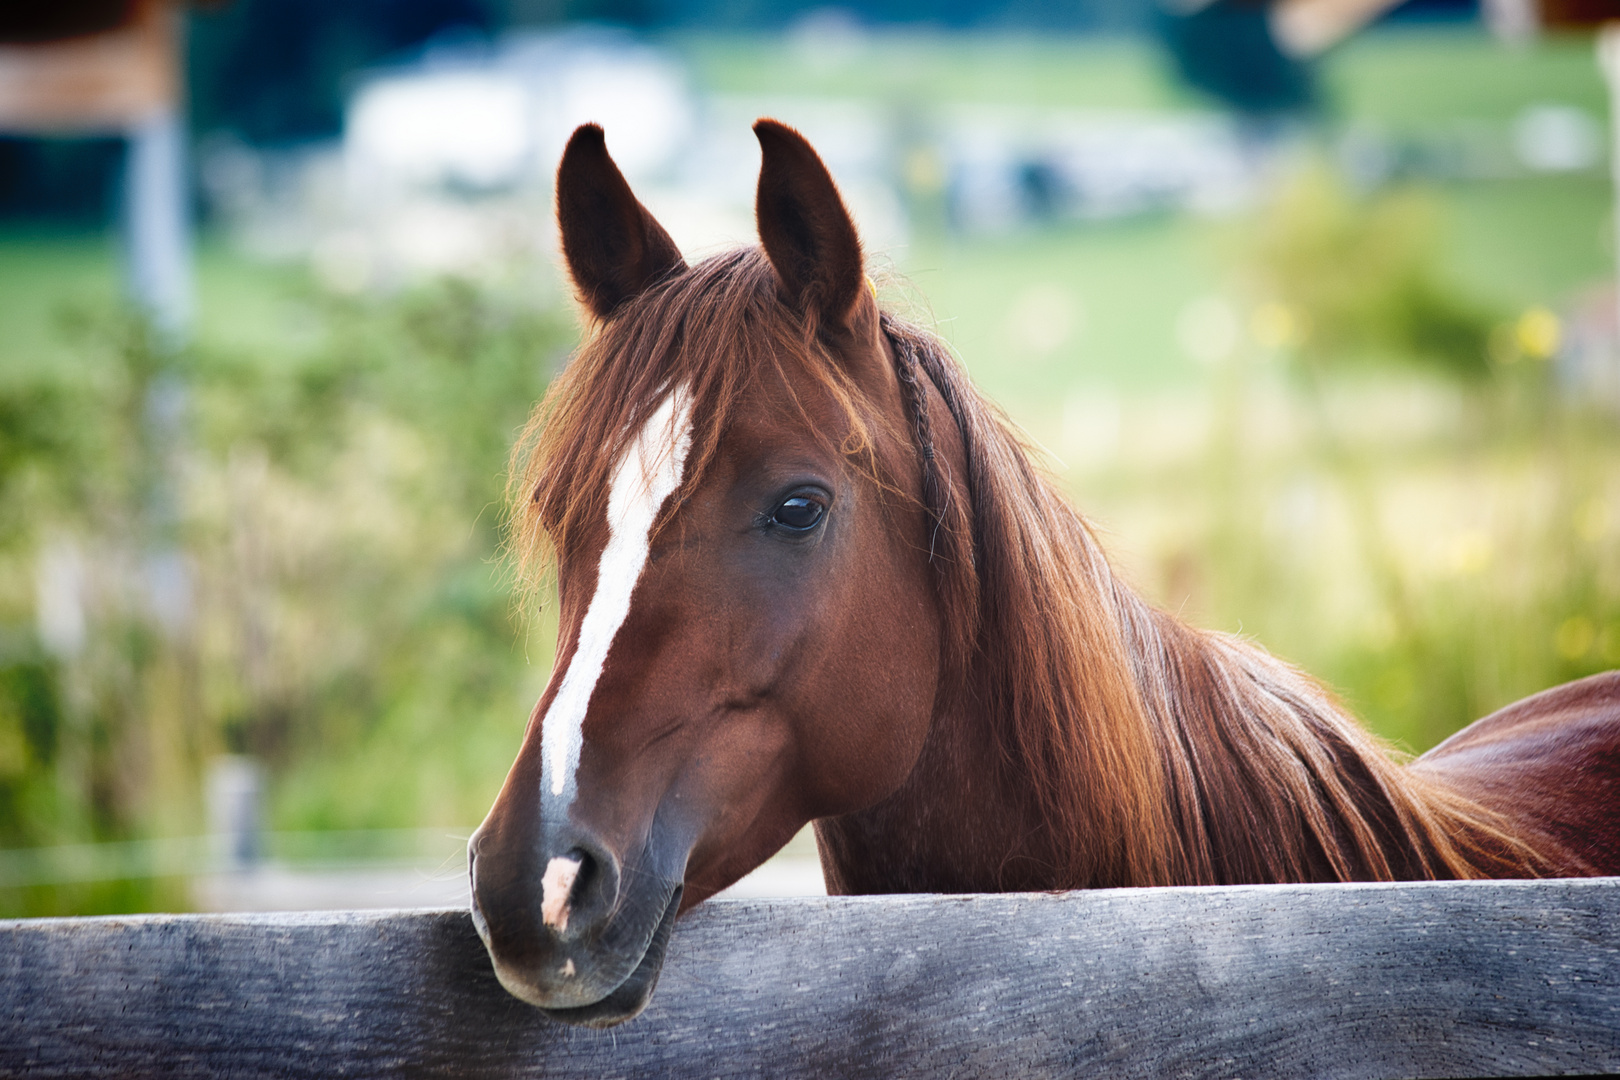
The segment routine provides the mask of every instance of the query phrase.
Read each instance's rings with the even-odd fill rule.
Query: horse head
[[[767,119],[754,126],[763,151],[756,206],[760,245],[689,265],[613,164],[598,126],[576,130],[559,165],[555,192],[564,256],[591,325],[581,349],[535,413],[527,459],[518,459],[520,547],[548,552],[559,589],[559,631],[554,668],[499,797],[470,842],[474,921],[506,989],[559,1019],[603,1027],[635,1016],[650,998],[676,916],[755,869],[809,821],[868,807],[903,784],[927,740],[945,647],[929,559],[930,512],[922,495],[927,458],[916,437],[938,404],[898,375],[853,223],[822,160],[796,131]]]

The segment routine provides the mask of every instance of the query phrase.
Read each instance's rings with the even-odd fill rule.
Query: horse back
[[[1561,869],[1568,874],[1620,874],[1620,671],[1612,671],[1562,685],[1509,705],[1463,729],[1413,762],[1412,770],[1441,781],[1518,824],[1529,835],[1539,833],[1562,850]]]

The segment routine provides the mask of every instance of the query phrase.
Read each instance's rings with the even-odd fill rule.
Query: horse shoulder
[[[1527,828],[1550,837],[1573,857],[1570,867],[1573,872],[1620,874],[1620,670],[1558,686],[1510,705],[1470,725],[1413,762],[1413,771],[1443,782]]]

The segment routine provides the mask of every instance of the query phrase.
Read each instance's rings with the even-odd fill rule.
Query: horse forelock
[[[763,379],[774,379],[802,420],[800,432],[849,459],[881,486],[898,491],[895,465],[879,452],[879,445],[904,442],[898,420],[876,408],[819,338],[815,319],[793,312],[781,301],[776,275],[758,247],[719,254],[664,280],[624,304],[609,320],[589,328],[585,340],[535,409],[513,450],[508,491],[511,553],[528,600],[534,600],[559,552],[603,526],[614,466],[673,387],[682,387],[690,406],[689,451],[679,492],[690,491],[702,482],[747,394]],[[836,431],[814,423],[810,394],[820,403],[830,402],[843,421]],[[653,529],[653,537],[672,522],[683,499],[668,500]]]

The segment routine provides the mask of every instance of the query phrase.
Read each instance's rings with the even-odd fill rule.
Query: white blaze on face
[[[645,423],[615,468],[608,499],[609,539],[599,561],[596,588],[580,627],[577,646],[561,685],[542,721],[542,751],[546,779],[544,785],[553,797],[562,797],[573,785],[582,746],[582,727],[593,690],[599,679],[616,633],[627,617],[633,593],[647,559],[651,529],[661,505],[680,485],[691,440],[691,402],[684,386],[669,394]]]

